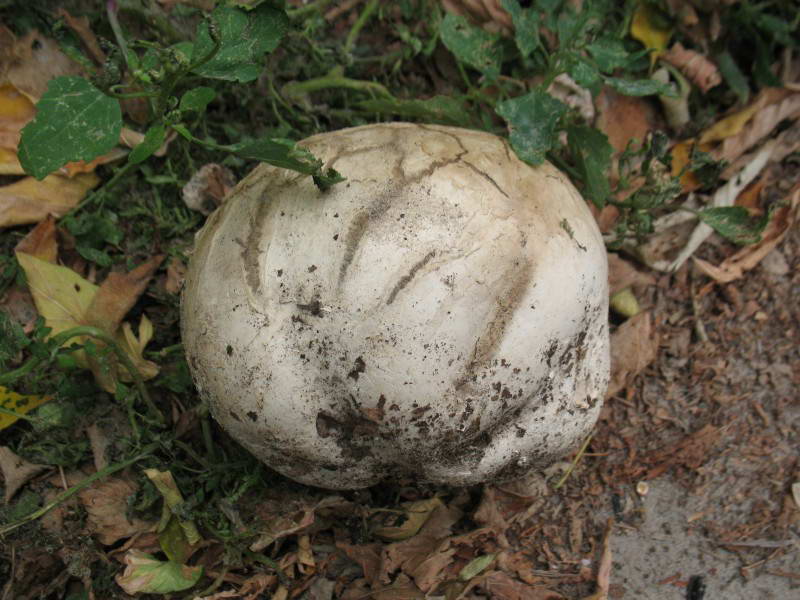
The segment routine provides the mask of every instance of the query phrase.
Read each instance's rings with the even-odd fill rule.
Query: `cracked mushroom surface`
[[[607,263],[603,240],[584,200],[563,174],[549,164],[533,168],[518,159],[505,140],[491,134],[447,127],[397,123],[365,126],[317,135],[299,143],[348,179],[321,193],[309,177],[267,165],[258,166],[241,182],[198,234],[182,300],[182,334],[194,381],[220,424],[239,442],[274,470],[302,483],[333,489],[365,488],[389,477],[411,476],[421,481],[458,485],[510,479],[565,456],[587,436],[598,417],[609,376]]]

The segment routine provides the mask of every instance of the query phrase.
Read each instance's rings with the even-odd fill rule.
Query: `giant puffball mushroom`
[[[563,457],[586,437],[598,417],[609,376],[607,261],[603,241],[588,207],[571,183],[549,163],[533,168],[518,159],[506,141],[491,134],[448,127],[396,123],[365,126],[312,136],[300,144],[347,178],[323,193],[308,177],[268,165],[258,166],[239,184],[198,234],[182,300],[182,336],[194,380],[217,420],[237,440],[270,467],[299,482],[331,489],[363,488],[387,478],[411,476],[420,481],[457,485],[510,479]]]

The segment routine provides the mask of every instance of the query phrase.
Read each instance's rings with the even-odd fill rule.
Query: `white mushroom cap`
[[[511,478],[562,457],[583,440],[597,419],[609,376],[607,262],[602,237],[584,201],[566,177],[548,163],[534,168],[519,160],[504,140],[487,133],[445,127],[397,123],[359,127],[314,136],[300,143],[348,179],[321,193],[306,176],[262,164],[244,179],[198,235],[182,303],[183,340],[195,382],[219,423],[236,439],[268,465],[298,482],[334,489],[367,487],[386,477],[409,474],[424,481],[457,485]]]

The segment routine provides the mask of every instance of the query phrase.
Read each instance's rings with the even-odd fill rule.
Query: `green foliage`
[[[613,149],[604,134],[596,129],[582,125],[574,125],[567,128],[568,147],[572,156],[573,161],[584,183],[584,196],[597,206],[602,208],[607,202],[611,192],[608,178],[606,174],[611,165]]]
[[[435,96],[427,99],[415,99],[379,98],[361,101],[357,106],[365,111],[398,116],[424,122],[455,126],[467,127],[472,124],[465,100],[446,96]]]
[[[490,80],[496,79],[500,72],[500,65],[503,54],[499,35],[490,33],[472,25],[463,17],[448,13],[442,21],[440,31],[442,42],[458,59],[483,73]]]
[[[711,227],[721,235],[739,245],[755,244],[761,240],[761,235],[769,220],[769,215],[759,218],[751,218],[746,208],[740,206],[712,207],[704,209],[697,213],[700,220]]]
[[[559,122],[567,111],[567,106],[540,89],[535,89],[528,94],[499,103],[496,109],[497,113],[506,120],[509,126],[509,135],[511,144],[518,156],[523,160],[533,165],[541,164],[545,159],[545,154],[556,144]]]
[[[217,40],[220,48],[210,60],[194,68],[193,72],[208,78],[244,82],[252,81],[258,77],[261,71],[261,58],[276,48],[288,29],[288,19],[284,11],[262,4],[249,13],[239,9],[222,4],[213,11],[210,20],[204,20],[199,27],[191,54],[192,63],[197,63],[214,51]]]
[[[288,30],[288,18],[284,11],[264,3],[248,11],[222,4],[198,26],[195,42],[185,41],[168,48],[149,42],[134,42],[133,46],[147,49],[141,56],[129,47],[116,20],[115,8],[110,11],[119,47],[112,51],[103,71],[96,73],[93,79],[96,85],[81,77],[60,77],[51,81],[47,92],[37,104],[37,117],[23,130],[19,154],[24,169],[40,179],[70,161],[91,160],[111,150],[117,143],[122,126],[122,116],[119,99],[131,97],[147,98],[150,105],[151,123],[142,142],[128,156],[128,167],[143,163],[160,148],[172,128],[190,141],[196,141],[183,121],[193,114],[203,113],[216,94],[212,88],[201,86],[188,91],[178,100],[174,93],[191,72],[210,79],[245,82],[253,81],[261,73],[263,57],[275,49]],[[286,140],[264,139],[245,147],[244,157],[264,161],[310,175],[323,189],[343,179],[334,172],[321,173],[321,163]],[[83,249],[85,257],[104,266],[111,264],[97,249]],[[123,59],[135,81],[134,86],[122,84]],[[121,89],[137,87],[141,90],[122,94]]]
[[[116,145],[122,126],[120,103],[106,95],[82,77],[64,76],[51,80],[45,93],[37,104],[37,115],[22,131],[18,157],[24,169],[37,178],[41,179],[70,161],[91,160],[107,152]]]

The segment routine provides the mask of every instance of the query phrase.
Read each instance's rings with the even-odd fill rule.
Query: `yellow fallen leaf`
[[[376,536],[388,541],[398,541],[408,539],[417,534],[436,508],[444,505],[438,497],[434,497],[429,499],[406,503],[403,504],[404,511],[406,512],[407,520],[398,526],[377,527],[373,532]]]
[[[131,325],[126,322],[122,324],[121,334],[117,334],[117,342],[131,359],[134,364],[145,381],[158,375],[159,367],[154,363],[145,359],[143,353],[146,346],[152,338],[154,332],[152,322],[143,314],[139,326],[139,333],[138,338],[133,332]],[[120,369],[120,378],[124,381],[132,381],[126,369]]]
[[[84,318],[98,289],[96,285],[89,282],[67,267],[53,264],[22,252],[17,252],[16,257],[25,274],[39,314],[45,319],[46,325],[52,329],[52,336],[68,329],[84,324]]]
[[[2,139],[0,139],[0,175],[21,175],[25,173],[18,160],[16,152],[2,146]],[[2,137],[2,133],[0,133],[0,138]]]
[[[633,15],[630,32],[632,37],[640,42],[651,51],[651,64],[654,64],[659,55],[665,51],[672,34],[672,28],[665,23],[663,17],[647,2],[640,1]]]
[[[758,110],[762,108],[760,104],[755,102],[748,107],[720,120],[705,131],[700,138],[700,143],[703,144],[720,141],[737,134],[741,131],[750,119],[755,115]]]
[[[98,177],[91,173],[83,173],[70,178],[55,174],[47,176],[44,180],[38,181],[32,177],[27,177],[12,184],[0,187],[0,228],[39,222],[49,214],[61,216],[77,205],[86,195],[88,191],[95,187],[100,181]]]
[[[0,407],[23,415],[53,398],[51,396],[25,395],[18,394],[0,386]],[[0,430],[7,428],[18,420],[18,417],[5,413],[0,413]]]
[[[67,267],[57,265],[19,251],[15,254],[25,273],[37,310],[54,335],[77,326],[89,325],[99,328],[112,337],[131,360],[144,380],[154,378],[159,372],[158,365],[143,358],[143,351],[153,334],[153,325],[144,314],[140,322],[138,338],[133,332],[129,323],[119,323],[123,314],[118,314],[119,320],[98,319],[96,313],[104,310],[95,303],[103,287],[92,284]],[[77,351],[72,354],[79,366],[91,369],[99,385],[106,391],[114,392],[117,380],[132,381],[126,367],[120,364],[112,354],[102,365],[93,357],[88,357],[84,351]],[[129,297],[118,297],[118,303],[127,304],[126,312],[143,291],[150,276],[161,261],[162,257],[155,257],[130,273]],[[125,274],[108,278],[109,283],[122,285],[126,280]],[[104,309],[113,312],[115,307],[110,305]],[[77,338],[73,341],[83,342],[83,338]],[[143,279],[145,272],[150,273]]]

